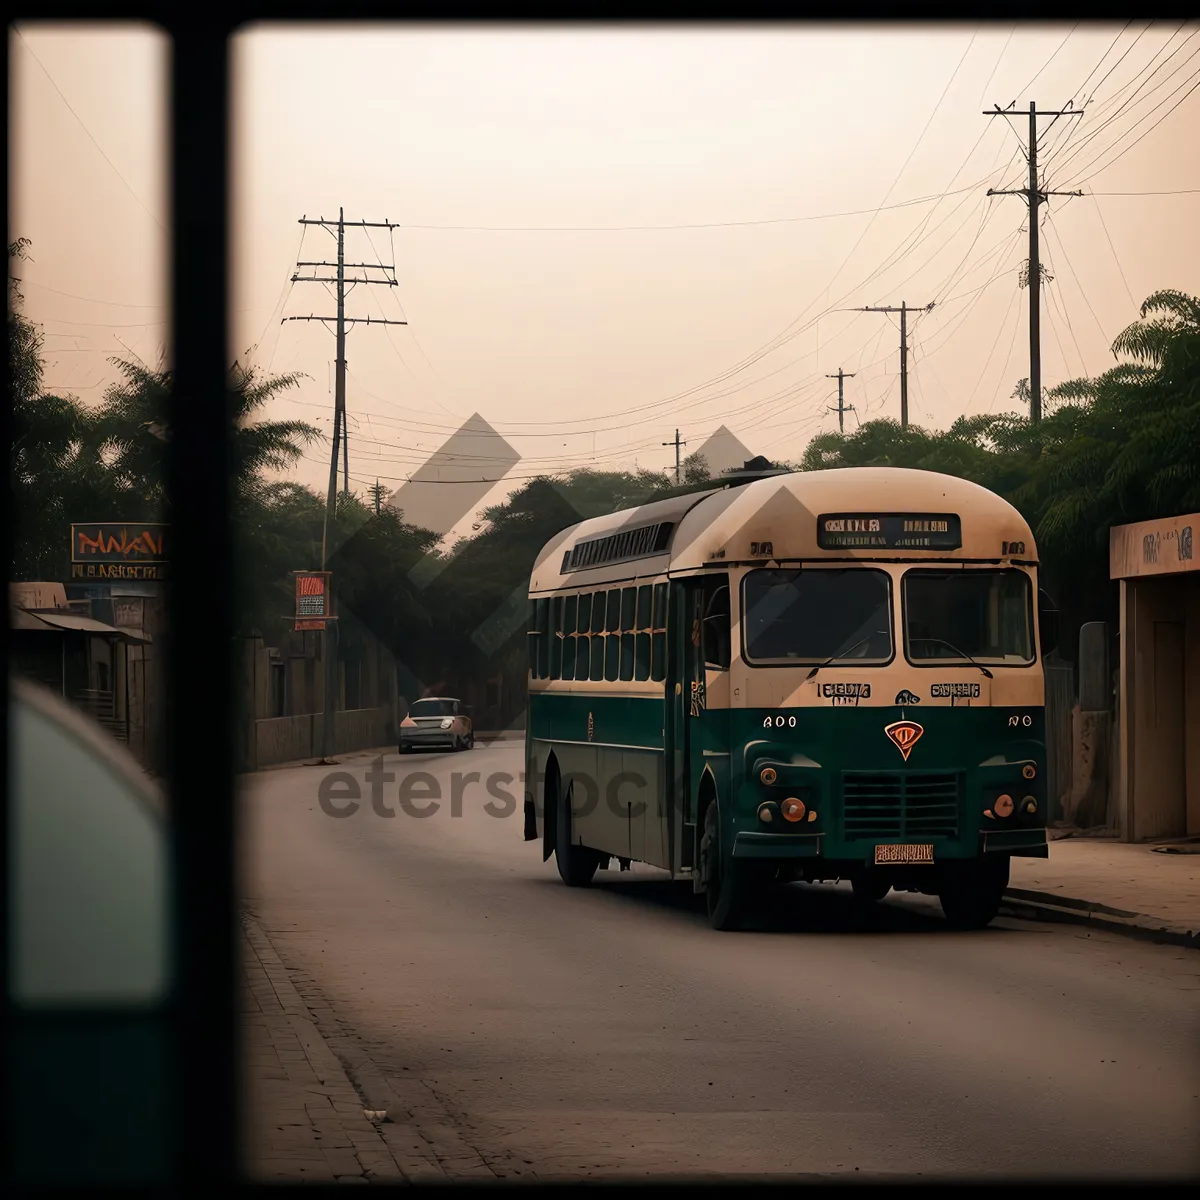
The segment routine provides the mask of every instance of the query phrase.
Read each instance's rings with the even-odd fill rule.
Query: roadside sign
[[[328,621],[337,619],[332,610],[331,589],[331,572],[295,572],[296,590],[295,630],[324,630]]]

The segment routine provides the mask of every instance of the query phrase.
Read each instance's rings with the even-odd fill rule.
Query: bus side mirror
[[[1057,649],[1059,641],[1059,612],[1047,594],[1043,590],[1039,595],[1039,638],[1040,650],[1043,657]]]

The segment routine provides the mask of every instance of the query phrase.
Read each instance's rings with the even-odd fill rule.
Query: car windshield
[[[409,712],[412,717],[442,717],[455,715],[457,702],[451,699],[422,699],[413,702]]]
[[[778,569],[751,571],[743,584],[745,653],[747,661],[770,662],[822,663],[828,660],[872,663],[887,662],[892,656],[890,581],[885,572],[870,568]]]
[[[905,649],[910,661],[969,661],[1028,664],[1034,660],[1032,594],[1029,577],[1023,571],[962,569],[949,571],[909,570],[903,578]]]

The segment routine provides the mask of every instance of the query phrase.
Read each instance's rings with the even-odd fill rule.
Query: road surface
[[[529,1179],[740,1176],[1124,1179],[1195,1176],[1200,1168],[1200,954],[1091,931],[1004,918],[980,933],[952,933],[933,900],[891,897],[867,925],[856,917],[845,886],[792,886],[760,932],[714,933],[696,896],[649,868],[602,872],[591,889],[567,889],[536,843],[523,842],[519,782],[493,785],[517,798],[507,818],[486,812],[488,776],[519,776],[521,743],[501,743],[460,754],[386,755],[382,767],[398,777],[375,785],[392,817],[374,812],[363,757],[336,767],[274,769],[251,778],[244,795],[244,895],[359,1084],[383,1094],[370,1102],[416,1108],[465,1149],[446,1169],[475,1155],[499,1175]],[[354,777],[362,797],[353,815],[330,817],[317,801],[320,780],[340,770]],[[424,807],[436,786],[442,807],[425,817],[406,815],[396,799],[402,777],[426,772],[408,806]],[[451,804],[452,773],[479,772]],[[344,807],[345,780],[331,803]]]

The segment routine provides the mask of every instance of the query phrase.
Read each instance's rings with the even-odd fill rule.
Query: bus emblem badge
[[[886,725],[884,732],[900,751],[904,760],[907,761],[913,747],[923,734],[923,728],[919,723],[903,720]]]

